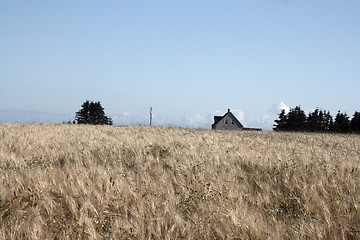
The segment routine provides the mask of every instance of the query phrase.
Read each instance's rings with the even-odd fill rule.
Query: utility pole
[[[150,107],[150,126],[152,126],[152,107]]]

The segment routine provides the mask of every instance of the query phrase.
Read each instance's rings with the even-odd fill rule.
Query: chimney
[[[228,109],[228,113],[230,113],[230,109]]]

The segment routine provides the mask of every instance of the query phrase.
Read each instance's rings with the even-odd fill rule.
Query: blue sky
[[[153,107],[154,124],[209,128],[215,115],[223,115],[229,107],[245,126],[271,129],[274,120],[282,107],[301,105],[307,112],[317,107],[330,111],[333,117],[339,109],[351,115],[360,109],[360,0],[323,0],[311,1],[289,0],[156,0],[152,1],[126,0],[46,1],[0,0],[0,122],[60,122],[74,119],[75,114],[85,100],[101,101],[107,115],[112,117],[115,124],[148,124],[149,106]]]

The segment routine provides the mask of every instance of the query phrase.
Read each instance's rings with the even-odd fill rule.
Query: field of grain
[[[0,124],[0,239],[360,239],[360,136],[323,134],[200,130],[151,127],[131,127],[23,124]]]

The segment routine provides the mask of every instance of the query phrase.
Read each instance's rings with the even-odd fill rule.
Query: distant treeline
[[[275,122],[273,130],[276,131],[293,131],[316,132],[325,132],[348,133],[360,133],[360,112],[356,111],[350,120],[349,116],[345,113],[338,112],[334,119],[328,111],[317,109],[310,113],[306,116],[305,112],[301,108],[299,105],[294,108],[290,108],[290,110],[287,114],[284,109],[281,112],[278,119],[273,122]]]

